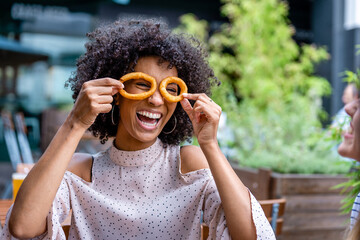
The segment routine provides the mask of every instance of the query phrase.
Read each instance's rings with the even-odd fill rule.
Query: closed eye
[[[169,92],[174,93],[178,92],[177,91],[176,89],[170,88],[165,89]]]
[[[175,95],[176,96],[178,92],[178,88],[177,84],[169,84],[166,89],[166,91],[170,93],[171,95]]]
[[[151,84],[149,82],[145,81],[138,81],[135,83],[138,88],[143,89],[147,89],[151,88]]]

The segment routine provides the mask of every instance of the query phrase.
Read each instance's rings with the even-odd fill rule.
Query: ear
[[[120,93],[116,93],[118,94],[115,94],[114,99],[115,101],[115,105],[119,105],[120,103]]]

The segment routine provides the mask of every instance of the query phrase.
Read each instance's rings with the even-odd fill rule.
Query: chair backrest
[[[276,235],[280,235],[282,231],[283,222],[284,222],[283,216],[285,212],[285,209],[286,199],[282,198],[280,199],[276,199],[260,200],[259,202],[265,214],[265,215],[268,219]]]
[[[1,117],[3,124],[4,137],[9,156],[14,170],[15,172],[18,164],[23,162],[22,161],[17,140],[16,138],[14,125],[12,119],[11,113],[6,111],[2,111],[1,113]]]
[[[19,112],[14,115],[14,120],[17,136],[22,157],[23,161],[23,163],[28,164],[33,164],[34,162],[29,142],[26,133],[26,127],[23,113]]]
[[[201,231],[200,238],[201,240],[205,240],[208,239],[209,233],[209,228],[206,224],[202,223],[201,226]]]

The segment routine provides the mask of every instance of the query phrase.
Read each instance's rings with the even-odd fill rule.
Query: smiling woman
[[[76,74],[68,82],[74,92],[73,96],[75,103],[65,122],[60,128],[46,151],[24,180],[13,207],[9,211],[1,239],[26,238],[66,239],[60,224],[72,210],[72,220],[68,236],[72,239],[200,239],[201,220],[209,226],[209,238],[214,239],[275,239],[274,234],[258,202],[240,180],[221,151],[217,141],[217,131],[222,108],[210,99],[210,86],[217,81],[206,60],[206,53],[193,37],[173,34],[163,22],[155,19],[137,20],[124,19],[100,28],[89,34],[90,42],[86,45],[87,51],[78,61]],[[110,137],[116,137],[109,149],[94,155],[73,153],[87,128],[104,143]],[[152,84],[143,79],[145,75],[123,82],[119,81],[120,77],[135,72],[145,74],[154,79]],[[141,99],[128,98],[119,93],[123,90],[131,94],[141,94],[149,91],[153,85],[153,93]],[[172,97],[180,97],[181,101],[168,100],[159,86],[164,79],[171,79],[165,90]],[[191,139],[194,134],[200,147],[190,146],[179,147],[180,142]],[[182,79],[189,90],[184,94],[185,89],[177,79]]]
[[[360,100],[356,100],[349,103],[345,106],[345,110],[347,114],[351,117],[350,127],[348,129],[343,135],[344,139],[343,141],[339,146],[338,151],[340,155],[360,161]]]
[[[351,119],[350,126],[347,131],[343,135],[343,142],[339,145],[338,150],[339,154],[345,157],[351,158],[359,162],[360,162],[360,100],[358,99],[345,105],[345,112],[349,115]],[[347,240],[356,240],[360,238],[360,223],[359,219],[360,205],[360,192],[355,200],[351,213],[350,225]]]

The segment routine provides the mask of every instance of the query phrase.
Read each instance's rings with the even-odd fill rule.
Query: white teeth
[[[141,121],[142,123],[143,124],[147,126],[148,126],[152,127],[156,125],[156,121],[155,123],[150,123]]]
[[[153,119],[159,119],[161,116],[161,114],[157,113],[152,113],[145,111],[141,111],[137,112],[137,114]]]

